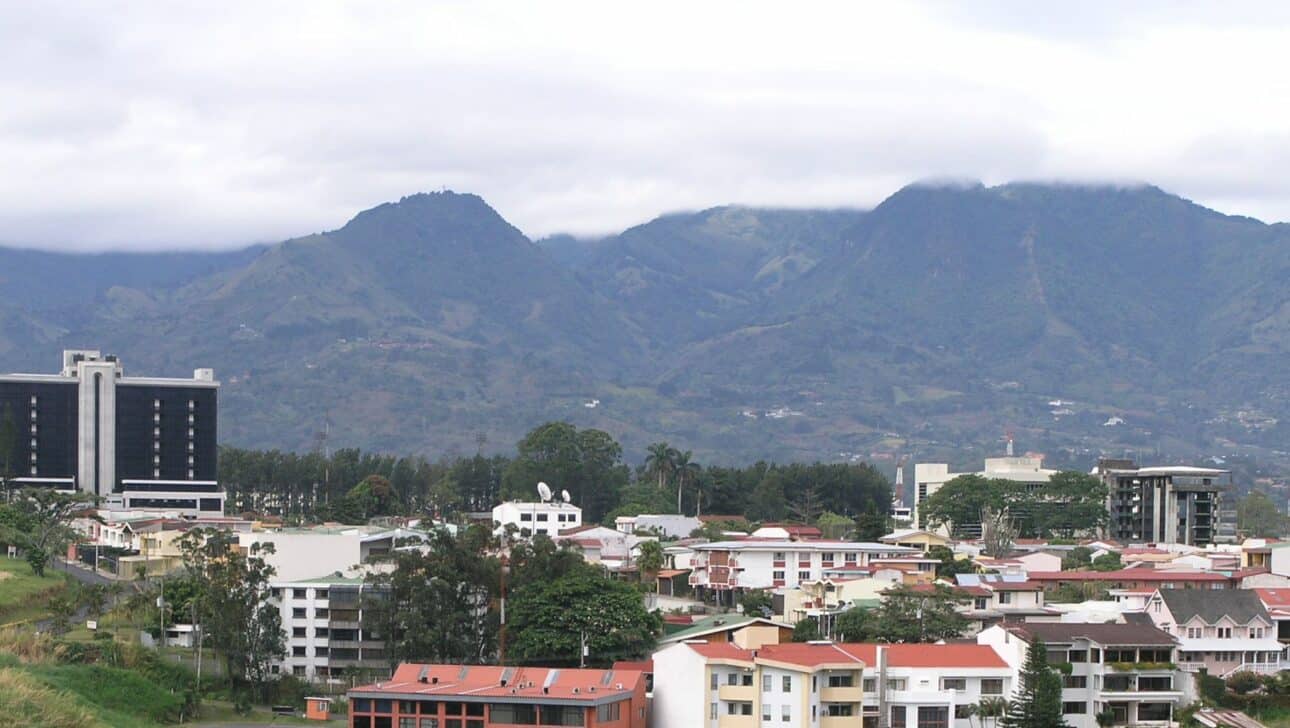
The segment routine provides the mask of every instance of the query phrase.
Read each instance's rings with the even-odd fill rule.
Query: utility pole
[[[586,668],[586,659],[588,655],[588,650],[587,639],[585,630],[580,630],[580,648],[579,652],[580,664],[580,668]]]

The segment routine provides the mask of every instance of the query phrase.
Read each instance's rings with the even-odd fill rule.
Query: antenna
[[[538,482],[537,489],[541,501],[545,503],[550,501],[552,497],[552,492],[549,486],[544,482]]]
[[[1006,433],[1006,454],[1009,458],[1014,456],[1014,433],[1010,428]]]
[[[567,504],[571,502],[571,496],[568,490],[565,489],[561,491],[561,495],[563,502]]]

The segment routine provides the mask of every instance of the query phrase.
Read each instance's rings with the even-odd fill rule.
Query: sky
[[[1290,216],[1290,3],[1118,3],[950,2],[487,2],[259,2],[8,3],[0,6],[0,244],[68,250],[227,248],[335,229],[360,210],[409,194],[446,188],[477,193],[531,238],[564,231],[585,236],[618,231],[664,212],[724,204],[871,207],[909,182],[928,179],[1027,180],[1156,185],[1215,209],[1277,222]]]

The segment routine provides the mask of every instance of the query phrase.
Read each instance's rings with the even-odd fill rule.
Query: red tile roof
[[[732,643],[724,642],[686,642],[685,644],[699,654],[710,659],[725,659],[751,662],[755,656],[753,651],[743,649]]]
[[[396,670],[391,680],[355,688],[352,692],[360,694],[439,696],[469,696],[475,698],[521,698],[538,701],[544,698],[601,702],[608,696],[632,695],[642,678],[640,670],[611,670],[489,666],[435,665],[403,663]],[[500,683],[507,678],[505,687]]]
[[[1254,590],[1266,607],[1290,607],[1290,588],[1255,588]]]
[[[1029,580],[1043,582],[1080,581],[1107,581],[1111,582],[1126,581],[1183,582],[1212,582],[1229,581],[1229,577],[1218,573],[1194,571],[1168,571],[1145,568],[1134,568],[1107,572],[1085,571],[1035,572],[1028,573]]]
[[[937,667],[962,668],[1007,668],[1006,664],[990,645],[968,644],[886,644],[888,667],[929,668]],[[810,668],[831,664],[854,662],[876,667],[878,645],[863,643],[839,643],[833,644],[791,643],[765,646],[756,652],[758,658]]]
[[[613,664],[613,671],[626,670],[632,670],[644,673],[653,673],[653,660],[646,660],[644,661],[618,661]]]

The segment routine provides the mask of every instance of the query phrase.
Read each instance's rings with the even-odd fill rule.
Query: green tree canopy
[[[1253,491],[1237,502],[1237,528],[1245,536],[1259,538],[1284,536],[1287,532],[1287,517],[1267,495],[1260,491]]]
[[[594,429],[579,430],[571,424],[563,422],[550,422],[533,429],[519,442],[517,456],[506,469],[502,481],[503,497],[518,499],[534,499],[537,482],[546,482],[556,493],[568,489],[575,504],[582,508],[585,521],[596,522],[618,505],[619,493],[628,482],[629,470],[622,462],[622,448],[605,432]]]
[[[834,624],[834,631],[837,640],[843,642],[863,642],[877,640],[882,636],[877,633],[877,620],[873,609],[861,607],[852,607],[837,617]]]
[[[920,517],[926,526],[950,525],[960,535],[965,528],[974,528],[983,522],[983,512],[1006,513],[1022,537],[1059,537],[1068,538],[1080,533],[1092,532],[1104,525],[1108,516],[1106,509],[1107,487],[1096,477],[1073,471],[1055,473],[1046,484],[1032,491],[1017,481],[987,478],[976,474],[965,474],[950,480],[924,501],[920,508]]]
[[[967,603],[968,599],[958,591],[942,584],[935,584],[930,590],[903,586],[885,591],[881,605],[874,613],[875,633],[892,642],[920,643],[960,638],[968,625],[968,620],[956,610],[956,606]]]
[[[580,664],[580,646],[585,643],[587,650],[586,663],[592,665],[608,665],[618,660],[643,659],[651,653],[662,627],[661,615],[646,611],[639,592],[631,585],[611,577],[601,569],[590,566],[574,570],[554,580],[527,581],[515,589],[508,613],[511,617],[509,632],[512,636],[508,658],[522,663],[572,666]]]

